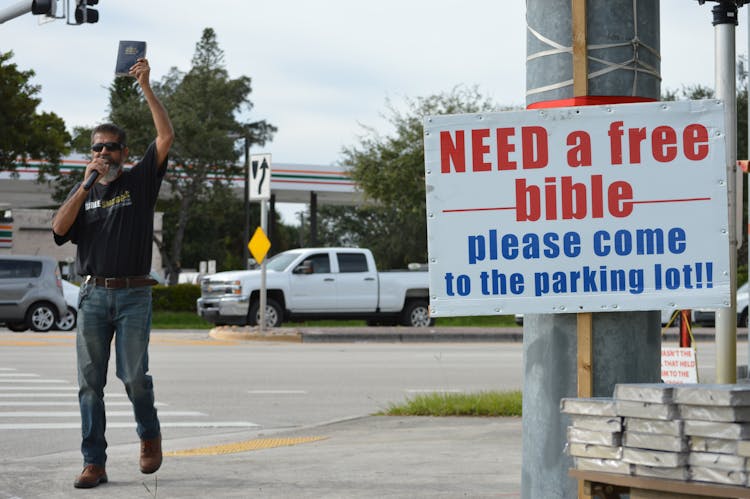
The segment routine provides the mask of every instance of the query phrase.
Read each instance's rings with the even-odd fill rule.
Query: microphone
[[[99,172],[97,170],[93,170],[83,186],[83,189],[87,191],[91,188],[96,181],[99,176]],[[108,168],[110,164],[109,160],[105,159],[104,162]]]

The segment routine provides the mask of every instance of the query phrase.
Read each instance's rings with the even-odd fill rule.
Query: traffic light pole
[[[736,150],[737,146],[736,133],[736,79],[735,28],[738,23],[738,7],[744,4],[746,0],[721,0],[712,8],[715,37],[715,75],[716,97],[724,101],[725,107],[726,174],[727,178],[729,257],[729,274],[730,294],[728,306],[718,309],[715,316],[716,348],[716,384],[736,383],[736,350],[737,328],[736,293],[737,259],[737,214]]]
[[[99,14],[97,10],[87,7],[98,4],[99,0],[64,0],[62,13],[58,12],[58,0],[23,0],[11,6],[0,9],[0,24],[28,13],[45,16],[47,20],[62,19],[67,19],[67,25],[79,25],[89,23],[96,23],[99,19]],[[72,1],[75,1],[75,6],[72,17],[75,21],[71,21],[71,12],[69,7]]]
[[[24,0],[8,7],[0,9],[0,24],[13,19],[19,17],[32,11],[32,6],[33,0]]]

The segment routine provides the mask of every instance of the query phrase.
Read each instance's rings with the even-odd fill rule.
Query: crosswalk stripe
[[[287,395],[302,394],[306,394],[309,392],[302,390],[248,390],[248,394],[263,395]]]
[[[70,393],[0,393],[0,398],[59,398],[63,397],[77,399],[77,394],[72,392]],[[126,394],[118,393],[112,394],[105,394],[105,401],[109,398],[115,398],[126,397]]]
[[[0,393],[11,391],[78,391],[78,387],[70,385],[71,386],[61,386],[51,386],[47,387],[43,386],[35,386],[13,387],[0,386]]]
[[[241,421],[232,421],[228,422],[214,421],[178,422],[160,421],[160,427],[165,428],[259,428],[262,426],[256,423]],[[69,429],[80,430],[80,422],[75,423],[0,423],[0,430],[43,430],[47,429],[54,430]],[[127,423],[111,422],[107,421],[107,428],[111,429],[115,428],[120,429],[135,428],[135,423]]]
[[[4,379],[0,379],[0,383],[35,383],[39,384],[44,383],[66,383],[66,381],[64,380],[37,379],[6,379],[2,378]]]
[[[405,389],[404,391],[408,393],[461,393],[465,390],[459,389],[453,389],[437,388],[432,389]]]
[[[59,379],[42,379],[40,374],[19,372],[14,368],[1,367],[0,372],[0,423],[0,430],[53,430],[74,429],[80,431],[81,424],[77,397],[78,387],[65,380]],[[164,410],[166,403],[156,402],[161,426],[167,428],[257,428],[261,426],[248,421],[204,421],[210,415],[199,411]],[[125,393],[105,393],[105,405],[116,410],[107,410],[107,428],[133,428],[137,425],[133,420],[131,404]],[[16,420],[24,418],[23,422]],[[175,418],[179,421],[169,421]],[[54,420],[58,418],[67,420]]]
[[[0,417],[14,418],[15,417],[25,417],[30,418],[37,417],[42,418],[65,417],[73,417],[80,416],[80,411],[4,411],[0,413]],[[196,411],[159,411],[159,416],[177,417],[196,416],[200,416],[204,417],[209,415]],[[107,411],[107,417],[128,416],[133,416],[133,411]]]
[[[64,406],[78,406],[78,401],[74,399],[70,401],[0,401],[0,407],[41,407]],[[131,406],[131,401],[105,401],[107,407],[126,406]],[[156,401],[155,406],[157,407],[161,407],[165,405]]]

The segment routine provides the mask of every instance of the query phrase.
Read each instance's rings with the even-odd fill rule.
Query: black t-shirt
[[[69,241],[77,245],[76,266],[79,274],[107,277],[141,276],[149,274],[151,268],[154,208],[162,180],[166,170],[166,164],[156,165],[156,144],[151,142],[142,160],[129,170],[124,170],[116,180],[106,185],[97,182],[89,191],[86,200],[69,232],[62,236],[55,234],[55,241],[59,246]],[[76,184],[69,197],[77,190],[80,184]]]

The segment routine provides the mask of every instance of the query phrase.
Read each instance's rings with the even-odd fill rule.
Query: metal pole
[[[567,475],[574,460],[563,452],[569,418],[559,412],[560,398],[577,396],[577,372],[586,371],[591,363],[593,397],[611,397],[615,383],[657,382],[660,378],[660,358],[661,344],[659,312],[596,313],[578,318],[576,314],[528,314],[524,316],[523,346],[524,362],[523,407],[523,453],[521,495],[524,499],[576,497],[576,482]],[[589,61],[597,67],[588,67],[587,96],[632,96],[658,98],[660,94],[659,25],[659,1],[637,2],[630,0],[586,0],[584,15],[581,0],[526,0],[527,31],[526,104],[580,96],[576,83],[583,84],[583,77],[574,76],[584,70],[583,60],[571,58],[571,51],[595,48]],[[600,74],[602,61],[621,61],[636,60],[633,66]],[[582,353],[591,351],[592,363],[579,356],[578,339]],[[574,30],[585,19],[585,43],[582,35],[583,29]],[[626,40],[638,40],[637,45],[622,44]],[[589,336],[588,329],[596,333]]]
[[[725,124],[728,218],[730,289],[729,305],[717,310],[715,319],[716,343],[716,383],[736,383],[736,325],[737,321],[736,304],[737,246],[737,224],[735,207],[736,201],[736,105],[735,28],[737,24],[737,7],[734,1],[730,2],[722,2],[713,7],[713,24],[715,28],[715,81],[717,97],[725,102]]]
[[[249,233],[250,221],[249,181],[249,141],[247,135],[244,138],[244,219],[243,242],[243,255],[244,265],[246,269],[249,269],[249,250],[248,246],[250,237]]]
[[[693,346],[692,341],[690,336],[691,320],[692,311],[689,309],[684,309],[679,311],[679,347],[689,347]]]
[[[0,9],[0,24],[15,18],[31,12],[32,8],[32,0],[24,0],[8,7]]]
[[[260,314],[259,321],[259,330],[262,334],[266,325],[267,289],[266,280],[266,264],[267,258],[264,258],[261,263],[261,276],[260,301],[259,310]],[[267,200],[260,200],[261,212],[261,228],[265,233],[267,230],[267,220],[268,216],[267,211]]]

